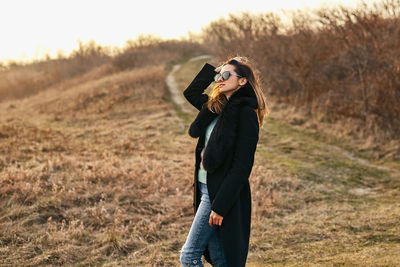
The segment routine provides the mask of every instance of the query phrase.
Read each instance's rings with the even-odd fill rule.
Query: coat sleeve
[[[237,138],[231,168],[228,172],[215,197],[211,206],[211,210],[224,217],[229,211],[237,199],[242,188],[246,181],[248,181],[254,162],[254,157],[259,137],[259,126],[256,112],[250,107],[245,107],[241,109],[239,117],[239,126]]]
[[[210,85],[214,78],[217,73],[213,70],[216,68],[207,63],[206,63],[194,79],[186,89],[185,89],[183,93],[185,97],[193,106],[199,110],[201,110],[203,104],[208,101],[208,95],[203,93],[208,86]]]

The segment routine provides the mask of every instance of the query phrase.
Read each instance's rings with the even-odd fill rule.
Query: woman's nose
[[[224,81],[222,77],[223,76],[219,77],[218,82],[220,82]]]

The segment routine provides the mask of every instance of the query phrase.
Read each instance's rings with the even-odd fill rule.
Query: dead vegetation
[[[1,102],[0,107],[0,204],[0,264],[32,266],[46,265],[179,266],[179,251],[185,239],[192,220],[192,185],[195,141],[186,134],[187,122],[177,117],[163,87],[167,72],[162,67],[150,66],[92,78],[66,87],[62,94],[57,88],[46,90],[24,99]],[[250,178],[253,195],[253,211],[252,230],[248,266],[301,265],[349,266],[359,264],[395,266],[398,262],[399,236],[398,178],[395,173],[364,165],[345,157],[338,150],[333,150],[314,134],[288,125],[272,116],[266,122],[256,154],[256,161]]]
[[[266,92],[274,102],[296,107],[302,111],[303,121],[314,120],[316,126],[320,123],[341,124],[341,130],[358,139],[373,138],[375,143],[383,145],[389,140],[398,139],[400,131],[400,67],[400,19],[399,15],[400,5],[399,0],[384,0],[373,4],[363,1],[355,9],[344,6],[307,11],[296,11],[288,14],[286,18],[290,23],[273,13],[250,14],[252,13],[231,14],[228,19],[222,18],[211,23],[204,30],[204,42],[222,59],[235,54],[248,56],[255,61],[265,83]],[[319,130],[331,133],[332,129],[320,126]]]
[[[63,91],[63,83],[76,81],[79,83],[88,79],[84,74],[92,76],[96,72],[99,77],[124,70],[136,68],[142,68],[146,66],[159,66],[164,67],[175,62],[186,59],[191,56],[203,54],[205,50],[198,42],[187,40],[165,40],[154,37],[150,35],[144,35],[128,41],[124,47],[112,50],[108,47],[103,47],[99,45],[94,41],[90,41],[86,43],[79,42],[79,47],[68,56],[61,56],[55,59],[50,59],[29,63],[31,64],[21,64],[14,62],[6,67],[0,68],[0,101],[11,99],[20,99],[30,95],[34,95],[41,91],[56,87]]]
[[[27,266],[71,264],[75,263],[96,265],[106,262],[129,262],[133,265],[158,262],[163,266],[162,258],[157,257],[160,250],[175,251],[185,224],[191,212],[190,201],[190,171],[192,164],[188,156],[192,149],[187,145],[182,148],[182,144],[188,144],[183,128],[175,127],[180,123],[165,100],[164,84],[166,73],[162,66],[152,66],[106,75],[101,78],[94,77],[65,89],[62,94],[57,88],[46,90],[28,98],[2,103],[1,115],[0,162],[0,199],[1,203],[0,224],[1,264],[10,265],[17,264]],[[181,154],[174,152],[179,146]],[[166,242],[170,248],[165,248]]]
[[[261,133],[256,155],[256,159],[250,179],[252,191],[252,229],[249,254],[248,266],[355,266],[359,265],[374,266],[395,266],[400,263],[400,259],[397,254],[400,244],[398,237],[399,229],[396,222],[400,217],[398,189],[400,185],[400,176],[398,162],[389,159],[377,160],[359,146],[360,144],[330,137],[287,123],[281,119],[286,114],[281,110],[274,110],[267,119]],[[204,62],[197,61],[183,64],[177,73],[179,84],[187,84],[192,78],[188,70],[196,73]],[[191,118],[195,116],[195,110]]]
[[[138,65],[114,58],[93,64],[75,75],[55,76],[51,74],[28,74],[23,71],[37,71],[36,66],[16,66],[0,74],[19,77],[10,88],[2,78],[1,94],[10,96],[0,102],[0,265],[33,266],[53,265],[162,266],[179,266],[179,251],[184,242],[192,221],[192,187],[195,141],[187,135],[187,128],[195,113],[183,114],[171,103],[165,88],[165,79],[171,63],[182,61],[190,54],[190,44],[184,44],[185,56],[171,50],[172,42],[161,46],[154,40],[131,43],[126,55],[144,63],[146,55],[154,64]],[[328,88],[332,85],[322,69],[314,69],[306,77],[298,74],[308,61],[319,62],[321,54],[301,53],[299,40],[312,42],[324,39],[310,33],[305,23],[304,31],[285,36],[273,28],[256,31],[258,37],[267,31],[272,50],[247,49],[246,51],[265,51],[264,62],[257,62],[263,73],[270,73],[283,91],[268,91],[273,102],[272,112],[261,132],[254,168],[250,178],[253,197],[251,235],[248,266],[398,266],[400,244],[399,167],[396,138],[390,141],[391,150],[378,150],[374,138],[357,142],[347,136],[362,131],[363,124],[357,127],[343,117],[347,131],[329,121],[318,107],[309,114],[306,107],[303,115],[286,107],[288,102],[302,107],[307,96],[300,88],[312,86],[317,70]],[[177,83],[182,89],[205,62],[186,62],[176,74]],[[346,59],[350,53],[344,49],[342,56],[333,60],[328,52],[324,61],[333,72],[335,62]],[[341,84],[356,90],[358,76],[353,74]],[[327,129],[338,128],[329,135],[322,134],[321,127]],[[280,65],[279,60],[290,50],[295,54],[287,54],[285,64]],[[288,80],[299,89],[289,93]],[[376,84],[368,88],[368,97],[373,94]],[[334,37],[324,25],[328,40]],[[363,107],[363,98],[354,101]],[[311,102],[320,103],[320,97],[324,92]],[[271,87],[274,81],[264,77]],[[309,122],[310,116],[318,117],[315,121]],[[224,56],[225,51],[221,50],[217,55]],[[374,103],[372,98],[368,98],[368,104]],[[29,83],[36,91],[32,94]],[[390,23],[384,18],[382,25]],[[170,51],[163,56],[163,49]],[[20,93],[12,95],[18,88]],[[334,97],[329,101],[339,101]]]

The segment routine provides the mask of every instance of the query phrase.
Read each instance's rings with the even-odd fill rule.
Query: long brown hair
[[[262,128],[264,117],[268,115],[270,111],[267,105],[265,96],[261,88],[261,83],[257,72],[254,67],[250,64],[248,59],[244,57],[235,57],[240,59],[240,61],[233,58],[228,59],[223,65],[229,64],[235,66],[235,72],[239,75],[246,78],[250,84],[254,91],[257,98],[258,106],[255,110],[257,114],[259,124]],[[208,109],[218,114],[222,112],[223,107],[227,101],[227,100],[224,94],[219,92],[218,85],[217,83],[209,94],[209,99],[207,105]]]

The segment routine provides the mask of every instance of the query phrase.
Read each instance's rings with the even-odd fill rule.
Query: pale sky
[[[129,0],[111,0],[107,1],[99,0],[0,0],[0,61],[6,62],[8,58],[23,61],[35,58],[42,58],[47,52],[54,58],[60,48],[67,54],[78,47],[78,38],[84,43],[92,39],[101,45],[122,47],[128,39],[133,39],[140,34],[154,34],[164,38],[178,38],[186,35],[190,31],[197,34],[202,28],[220,17],[227,17],[229,13],[234,13],[242,11],[257,12],[281,12],[281,10],[289,10],[320,7],[322,5],[342,4],[348,6],[354,6],[358,0],[263,0],[228,0],[224,1],[216,0],[199,0],[195,1],[171,0],[158,1],[152,0],[143,0],[137,1]]]

